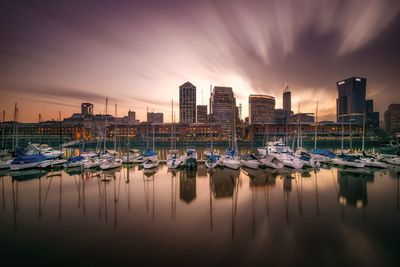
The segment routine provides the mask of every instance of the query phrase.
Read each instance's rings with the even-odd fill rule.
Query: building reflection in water
[[[367,205],[368,203],[367,186],[367,182],[374,182],[374,176],[372,173],[355,170],[339,170],[338,175],[339,193],[338,198],[340,205],[351,206],[361,208]]]
[[[218,199],[219,198],[229,198],[233,197],[235,186],[240,173],[240,171],[238,170],[234,170],[226,168],[224,169],[215,169],[211,174],[211,187],[213,194],[214,198]]]
[[[232,199],[231,228],[231,235],[233,240],[235,232],[235,225],[237,209],[238,194],[239,192],[238,188],[239,184],[238,180],[240,175],[240,171],[226,168],[220,169],[208,170],[210,186],[209,202],[210,220],[210,231],[213,231],[213,198],[217,199],[230,198]]]
[[[189,203],[196,199],[196,175],[197,171],[196,169],[192,170],[184,169],[186,170],[181,170],[179,173],[180,177],[179,181],[180,187],[180,199],[187,203]]]

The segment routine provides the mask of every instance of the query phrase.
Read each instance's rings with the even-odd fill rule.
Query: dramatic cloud
[[[92,1],[79,2],[65,1],[7,1],[0,3],[0,108],[10,109],[15,100],[33,112],[21,113],[24,120],[36,120],[35,107],[36,100],[50,114],[56,114],[60,108],[56,103],[64,103],[66,115],[79,111],[76,107],[83,101],[94,102],[99,113],[103,110],[106,97],[117,103],[121,113],[131,109],[137,111],[140,119],[144,119],[147,106],[157,111],[170,112],[171,99],[178,103],[178,86],[188,80],[198,87],[197,103],[207,103],[210,85],[223,85],[233,87],[238,103],[243,104],[243,116],[247,115],[248,94],[253,93],[265,93],[277,97],[277,106],[281,106],[281,94],[287,79],[293,92],[293,110],[297,111],[299,103],[301,111],[314,112],[316,101],[320,103],[320,113],[324,119],[334,119],[336,91],[335,82],[351,76],[363,76],[368,78],[367,95],[375,98],[375,106],[382,112],[391,101],[399,101],[397,86],[400,82],[396,70],[400,68],[400,34],[399,3],[395,0],[355,0],[351,1],[315,0],[237,1],[233,0],[173,1]]]

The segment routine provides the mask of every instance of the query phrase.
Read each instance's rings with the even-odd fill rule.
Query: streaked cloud
[[[101,106],[106,96],[118,104],[122,113],[130,109],[138,111],[139,118],[144,119],[146,108],[169,112],[171,99],[178,100],[178,86],[188,80],[198,87],[197,101],[207,103],[210,84],[232,86],[239,102],[243,105],[244,115],[247,115],[247,95],[254,92],[270,94],[277,98],[277,104],[281,106],[281,94],[287,78],[293,91],[293,109],[297,110],[299,101],[303,111],[314,112],[316,100],[325,108],[322,112],[328,118],[334,119],[336,91],[335,81],[357,75],[368,77],[368,95],[374,95],[378,88],[384,87],[395,93],[399,81],[393,77],[394,69],[400,65],[395,59],[399,54],[395,45],[400,43],[399,38],[386,32],[398,33],[394,25],[399,25],[399,2],[394,0],[356,0],[352,1],[316,0],[292,1],[287,0],[249,1],[224,0],[184,1],[164,1],[86,1],[78,4],[67,1],[45,1],[38,3],[27,1],[12,1],[2,4],[1,9],[6,11],[0,19],[0,60],[0,85],[2,97],[10,102],[18,101],[18,93],[6,94],[7,90],[17,89],[25,95],[40,95],[44,101],[68,103],[77,107],[81,101],[91,101]],[[377,107],[382,111],[389,99],[384,97],[377,100]],[[54,85],[50,90],[46,85]]]

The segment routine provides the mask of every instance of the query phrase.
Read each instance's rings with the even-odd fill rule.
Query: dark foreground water
[[[45,172],[36,170],[15,173],[11,176],[3,171],[0,186],[0,240],[1,266],[27,265],[50,266],[144,266],[148,265],[171,266],[252,266],[256,265],[285,266],[400,266],[399,169],[377,170],[368,169],[352,171],[333,168],[299,173],[288,169],[277,172],[270,170],[246,170],[236,171],[219,169],[209,174],[203,165],[196,171],[182,170],[170,173],[164,164],[154,172],[146,173],[135,164],[129,170],[125,167],[114,172],[104,173],[93,171],[84,173],[59,171]]]

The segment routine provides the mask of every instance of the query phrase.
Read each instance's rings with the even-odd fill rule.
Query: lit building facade
[[[274,121],[275,99],[274,97],[266,95],[250,95],[249,98],[249,122],[250,124],[257,123],[270,123]]]
[[[384,114],[385,126],[386,131],[389,133],[396,134],[400,133],[400,104],[390,104]]]
[[[237,116],[238,109],[236,107],[236,100],[234,96],[233,91],[231,87],[224,87],[216,86],[212,91],[210,104],[211,102],[212,120],[213,122],[221,125],[222,131],[224,136],[227,137],[231,136],[233,131],[234,117]]]
[[[81,112],[82,116],[89,116],[93,115],[93,111],[94,105],[90,103],[82,103],[81,106]]]
[[[197,105],[197,123],[207,123],[208,121],[207,109],[207,105]]]
[[[181,123],[195,123],[196,121],[196,87],[192,84],[189,82],[185,83],[179,87],[179,116],[180,114],[179,121]]]

